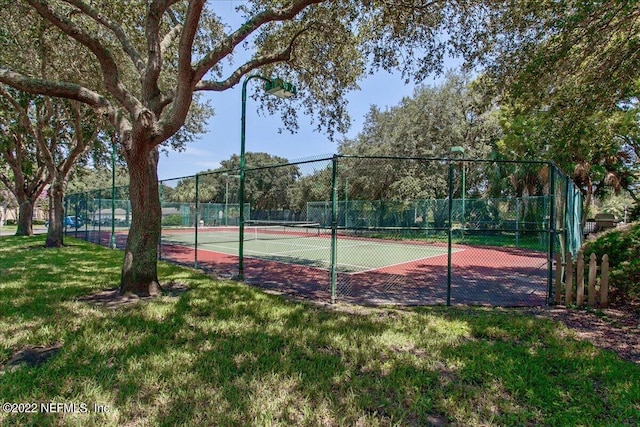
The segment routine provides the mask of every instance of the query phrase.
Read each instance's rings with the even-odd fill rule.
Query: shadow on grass
[[[6,401],[81,401],[106,405],[113,409],[107,414],[89,414],[78,418],[77,425],[120,425],[134,422],[152,425],[322,425],[443,425],[447,424],[556,425],[582,422],[631,424],[640,421],[640,375],[636,366],[573,339],[557,324],[504,310],[469,308],[365,309],[340,312],[300,303],[291,303],[240,284],[212,281],[197,272],[162,266],[164,279],[188,283],[192,290],[177,297],[165,297],[112,311],[75,301],[85,285],[59,285],[60,290],[33,283],[23,283],[26,291],[44,309],[40,321],[27,302],[17,305],[8,317],[18,331],[36,320],[64,345],[58,356],[40,367],[20,370],[0,376],[0,393]],[[98,252],[94,259],[67,262],[71,273],[57,273],[86,283],[115,259],[116,254]],[[26,422],[36,425],[54,424],[62,419],[42,414],[26,414],[4,419],[8,424]]]

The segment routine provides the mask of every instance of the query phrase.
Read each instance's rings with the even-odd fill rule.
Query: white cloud
[[[210,162],[204,161],[198,161],[200,162],[195,162],[193,163],[197,166],[200,166],[209,169],[216,169],[222,166],[221,165],[219,162],[209,161]]]
[[[184,152],[183,153],[183,154],[193,156],[200,156],[198,157],[207,156],[211,156],[212,154],[210,151],[188,146]]]

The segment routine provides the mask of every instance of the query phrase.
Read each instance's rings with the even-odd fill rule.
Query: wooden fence
[[[609,282],[609,264],[608,255],[603,255],[600,267],[597,264],[597,258],[595,254],[590,254],[588,264],[587,284],[585,288],[585,264],[583,252],[579,252],[576,263],[573,262],[571,254],[567,253],[565,257],[566,262],[562,262],[562,254],[556,254],[555,263],[556,267],[555,282],[555,304],[558,305],[563,303],[568,306],[575,304],[578,307],[582,307],[585,303],[585,298],[589,307],[596,307],[596,295],[599,294],[599,307],[606,307],[608,304]],[[599,281],[598,278],[598,269],[599,271]]]

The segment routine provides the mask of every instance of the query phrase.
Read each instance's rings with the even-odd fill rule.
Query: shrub
[[[640,220],[640,204],[636,203],[629,210],[628,208],[627,216],[627,220],[632,221],[636,221]]]
[[[181,226],[182,224],[182,216],[177,214],[172,214],[174,215],[169,215],[163,218],[162,223],[163,226]]]
[[[614,229],[606,231],[593,240],[586,242],[583,246],[584,253],[588,255],[595,253],[599,260],[605,254],[609,255],[610,269],[610,282],[612,289],[611,299],[622,303],[640,300],[640,259],[638,255],[640,251],[640,223],[635,223],[623,229]]]

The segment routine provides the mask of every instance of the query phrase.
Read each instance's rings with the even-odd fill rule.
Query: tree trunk
[[[157,149],[153,149],[150,153],[144,149],[127,152],[127,159],[130,181],[129,187],[132,210],[131,226],[128,235],[121,277],[120,294],[131,293],[141,296],[157,295],[162,291],[157,276],[157,262],[158,246],[161,233],[161,210],[157,174],[157,167],[159,154]]]
[[[52,248],[53,247],[62,247],[64,238],[63,229],[63,219],[64,215],[63,196],[64,194],[63,189],[64,187],[62,182],[54,181],[49,191],[50,193],[50,202],[52,205],[49,211],[49,224],[46,243],[46,247]]]
[[[33,203],[26,196],[23,200],[19,200],[19,210],[18,225],[17,230],[15,236],[31,236],[34,234],[32,225],[33,211]]]

